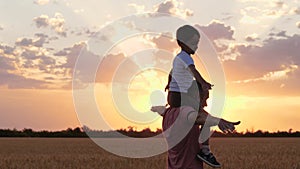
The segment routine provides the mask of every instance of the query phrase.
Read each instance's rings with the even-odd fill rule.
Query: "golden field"
[[[0,169],[166,169],[166,153],[154,157],[141,159],[135,159],[120,157],[105,151],[88,138],[0,138]],[[222,169],[300,169],[300,138],[211,138],[211,145],[212,151],[223,165]],[[206,169],[211,167],[204,165]]]

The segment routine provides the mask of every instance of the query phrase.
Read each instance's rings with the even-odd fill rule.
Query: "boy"
[[[197,49],[200,38],[199,32],[193,27],[189,25],[184,25],[177,30],[176,35],[178,45],[181,47],[181,51],[175,58],[173,62],[173,68],[171,71],[168,84],[165,89],[168,89],[168,103],[171,107],[190,106],[194,108],[198,113],[196,120],[196,124],[204,124],[206,119],[209,114],[203,109],[206,105],[206,100],[209,95],[208,90],[211,90],[212,85],[204,80],[200,74],[196,69],[192,57],[189,55],[193,55]],[[205,162],[209,165],[213,167],[221,167],[220,163],[216,160],[214,156],[210,151],[208,138],[206,141],[202,140],[201,151],[197,155],[198,158]],[[219,127],[222,131],[234,131],[234,125],[236,125],[239,123],[233,123],[220,119],[214,118],[215,122],[214,125],[219,125]],[[207,127],[205,129],[202,125],[201,131],[209,134],[211,128]],[[154,107],[153,111],[156,111]]]

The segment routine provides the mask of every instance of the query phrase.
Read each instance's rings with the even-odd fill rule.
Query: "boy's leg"
[[[201,150],[197,155],[197,157],[203,161],[207,164],[213,167],[217,168],[221,167],[221,164],[218,162],[213,154],[212,152],[211,154],[209,143],[209,139],[211,134],[210,130],[210,126],[202,125],[201,126],[200,134],[199,138],[199,142],[200,150]]]
[[[208,155],[210,152],[209,142],[210,132],[210,127],[207,127],[202,125],[200,130],[199,143],[201,144],[200,148],[202,152],[206,155]]]
[[[180,107],[181,105],[181,93],[179,92],[174,92],[170,91],[168,92],[167,101],[171,108],[172,107]]]

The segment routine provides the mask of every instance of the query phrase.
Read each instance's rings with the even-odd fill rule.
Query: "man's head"
[[[188,91],[188,94],[196,100],[200,100],[200,106],[203,108],[207,106],[207,101],[209,97],[209,90],[203,90],[201,84],[194,80],[192,83],[192,84]]]
[[[198,45],[200,37],[200,33],[192,26],[188,25],[185,25],[177,29],[176,36],[177,42],[178,44],[182,49],[183,50],[190,54],[194,54],[198,47]]]

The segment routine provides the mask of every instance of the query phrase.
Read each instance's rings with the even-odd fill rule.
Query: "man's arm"
[[[207,112],[203,109],[202,109],[201,113],[194,112],[189,114],[188,117],[188,121],[199,125],[204,125],[206,123],[210,126],[214,126],[218,125],[218,124],[220,120],[220,118],[214,117],[212,116]]]
[[[188,122],[198,124],[196,125],[201,125],[214,126],[218,125],[219,129],[223,132],[231,132],[235,130],[235,125],[241,124],[240,123],[240,121],[236,122],[230,122],[226,120],[212,116],[207,112],[204,109],[200,115],[195,111],[190,112],[187,117]],[[151,111],[156,112],[160,115],[163,116],[165,116],[164,115],[166,108],[165,106],[153,106],[151,109]]]
[[[156,112],[159,114],[159,115],[164,116],[164,115],[166,108],[165,106],[152,106],[151,109],[151,111]]]
[[[197,82],[201,84],[203,90],[207,90],[211,89],[212,85],[204,80],[202,76],[200,74],[195,67],[195,65],[191,64],[193,65],[189,65],[188,67],[190,71],[191,71]]]
[[[225,133],[228,132],[233,132],[235,129],[235,125],[239,125],[240,123],[240,121],[236,122],[230,122],[221,118],[219,118],[212,116],[207,112],[203,109],[201,114],[200,115],[196,112],[191,112],[188,116],[188,120],[189,122],[194,123],[198,125],[204,125],[204,124],[208,126],[214,126],[218,125],[219,129],[223,132]]]

